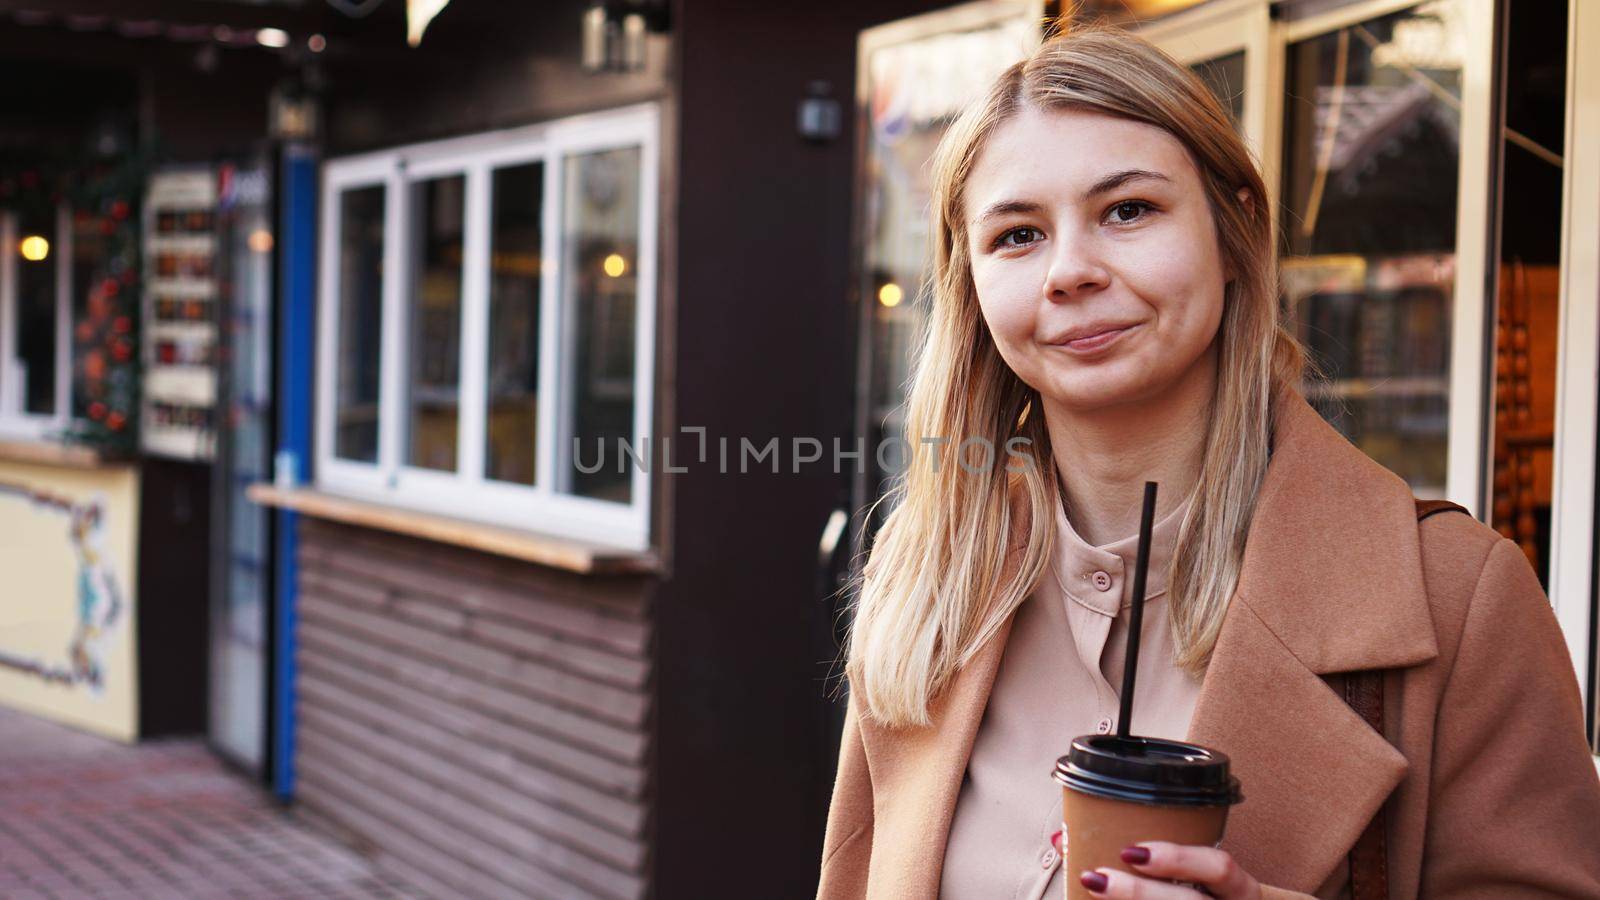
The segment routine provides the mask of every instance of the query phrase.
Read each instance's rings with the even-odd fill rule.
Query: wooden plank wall
[[[651,579],[579,576],[418,539],[302,517],[298,668],[297,801],[312,818],[356,838],[384,865],[423,890],[443,896],[639,898],[649,893],[650,748],[652,672]]]

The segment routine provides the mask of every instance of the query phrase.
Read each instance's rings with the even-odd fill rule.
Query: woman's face
[[[1048,404],[1085,412],[1144,401],[1214,379],[1214,342],[1222,315],[1225,269],[1200,176],[1186,148],[1158,127],[1083,110],[1041,111],[1030,107],[993,130],[967,182],[965,211],[972,273],[982,312],[1003,359],[1023,381],[1040,392]]]

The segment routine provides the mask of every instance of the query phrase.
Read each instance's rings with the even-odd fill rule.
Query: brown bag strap
[[[1349,889],[1352,900],[1388,900],[1386,829],[1385,824],[1387,806],[1386,802],[1378,811],[1351,849],[1349,856]],[[1381,670],[1350,673],[1344,680],[1344,700],[1381,736],[1385,735],[1383,718],[1384,694],[1384,674]]]
[[[1386,831],[1386,803],[1377,813],[1354,845],[1349,855],[1349,889],[1352,900],[1387,900],[1388,894]],[[1379,671],[1349,673],[1344,680],[1344,700],[1378,735],[1386,737],[1384,729],[1384,673]],[[1447,512],[1468,513],[1462,506],[1445,500],[1415,500],[1418,523],[1432,516]]]

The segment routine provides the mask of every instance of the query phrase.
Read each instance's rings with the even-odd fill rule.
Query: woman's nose
[[[1052,302],[1069,302],[1106,286],[1109,276],[1104,266],[1100,264],[1086,248],[1061,242],[1053,258],[1043,286],[1045,298]]]

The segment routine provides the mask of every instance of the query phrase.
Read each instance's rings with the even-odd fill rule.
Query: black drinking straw
[[[1146,482],[1145,486],[1132,590],[1132,603],[1126,647],[1122,690],[1120,700],[1118,739],[1127,739],[1130,735],[1130,724],[1142,625],[1150,547],[1157,492],[1157,482]]]

